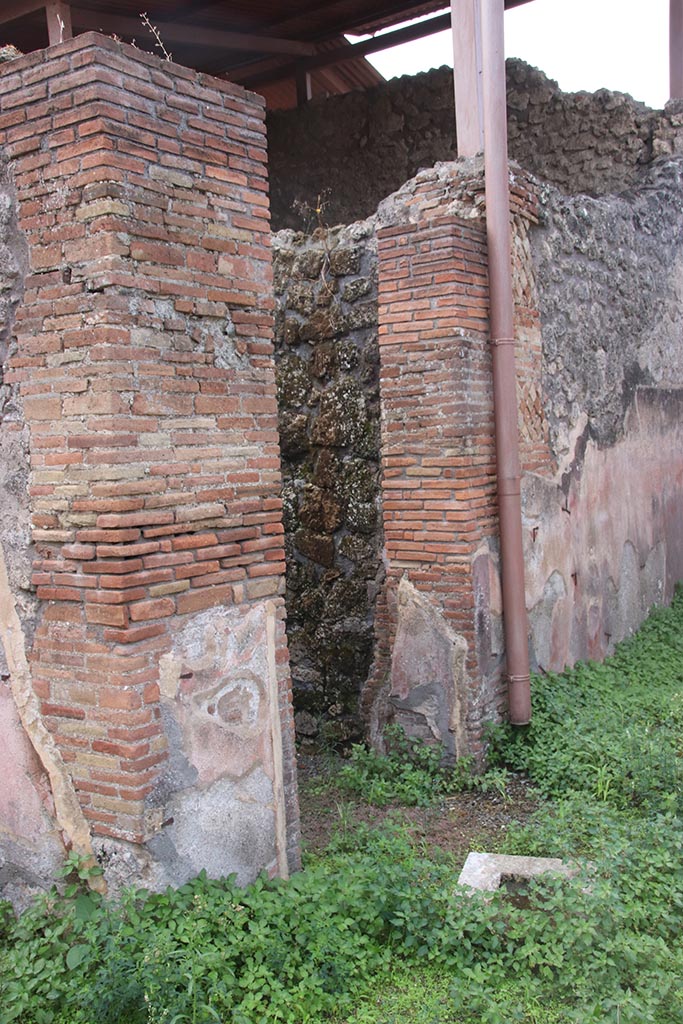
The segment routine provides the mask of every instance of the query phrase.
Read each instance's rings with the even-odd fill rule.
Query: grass
[[[335,1024],[566,1024],[683,1024],[683,821],[680,801],[683,770],[683,593],[678,592],[671,607],[655,612],[641,630],[602,665],[580,665],[568,672],[534,679],[534,723],[524,730],[494,729],[491,736],[494,772],[525,771],[545,798],[531,823],[510,829],[502,847],[509,852],[578,858],[583,870],[575,880],[540,879],[530,885],[523,907],[498,894],[490,901],[458,890],[450,860],[431,856],[400,827],[342,829],[327,851],[288,883],[261,879],[246,889],[202,877],[166,894],[130,893],[115,907],[88,892],[75,872],[62,895],[54,893],[16,922],[6,908],[0,914],[0,1024],[105,1024],[313,1022]],[[372,792],[372,778],[381,778],[380,798],[406,775],[401,765],[361,758],[355,781]],[[439,786],[451,784],[431,755],[416,754],[417,767]],[[408,774],[409,791],[423,799],[425,777]]]

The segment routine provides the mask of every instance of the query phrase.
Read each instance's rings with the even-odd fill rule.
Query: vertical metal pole
[[[670,0],[669,21],[669,53],[670,75],[670,99],[683,99],[683,0]]]
[[[531,716],[527,618],[526,614],[521,506],[512,275],[504,42],[504,0],[482,0],[483,101],[485,141],[486,212],[490,292],[490,326],[492,346],[493,372],[504,626],[509,692],[510,719],[513,724],[526,724]]]
[[[48,37],[50,46],[56,45],[73,37],[72,27],[71,10],[70,5],[60,0],[50,0],[46,5],[46,12],[48,28]]]
[[[297,95],[297,105],[301,106],[311,100],[312,96],[312,85],[311,74],[302,67],[297,65],[295,76]]]
[[[468,158],[484,151],[483,97],[480,0],[451,0],[451,24],[453,41],[457,147],[459,156]]]

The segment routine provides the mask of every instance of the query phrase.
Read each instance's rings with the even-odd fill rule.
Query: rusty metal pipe
[[[496,444],[504,627],[511,723],[519,725],[529,723],[531,715],[528,623],[526,611],[520,489],[520,473],[512,279],[504,40],[504,0],[481,0],[486,210],[490,296],[490,326],[492,349]]]
[[[669,53],[670,75],[670,99],[683,99],[683,0],[670,0],[669,17]]]

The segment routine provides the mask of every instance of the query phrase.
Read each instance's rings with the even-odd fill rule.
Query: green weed
[[[353,746],[349,760],[344,763],[334,779],[335,787],[376,806],[397,803],[406,806],[429,806],[449,795],[475,789],[485,792],[494,790],[504,796],[508,777],[507,769],[499,766],[482,775],[473,773],[473,759],[465,756],[452,763],[445,762],[443,747],[439,745],[429,745],[419,740],[407,737],[400,726],[392,725],[386,728],[387,753],[383,755],[360,744]]]
[[[504,845],[509,852],[560,856],[580,864],[576,878],[541,878],[530,884],[522,902],[498,893],[488,900],[458,889],[452,864],[433,860],[402,828],[389,824],[378,830],[352,824],[345,804],[339,807],[340,829],[328,852],[287,883],[261,878],[246,888],[202,877],[166,893],[129,892],[116,907],[87,889],[89,869],[74,859],[62,893],[51,892],[18,920],[0,904],[0,1024],[264,1024],[279,1021],[289,1024],[567,1024],[683,1024],[683,820],[679,814],[683,676],[683,597],[679,592],[671,609],[660,611],[603,666],[586,665],[534,682],[534,724],[519,733],[497,727],[490,739],[500,781],[508,768],[527,771],[547,797],[530,825],[511,828]],[[365,752],[349,765],[365,793],[426,801],[427,793],[470,785],[469,776],[442,767],[439,752],[417,748],[397,735],[386,762]],[[411,771],[402,771],[399,760],[409,760]]]

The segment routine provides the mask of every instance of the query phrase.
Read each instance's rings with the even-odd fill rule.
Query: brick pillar
[[[296,860],[297,818],[288,662],[284,629],[284,562],[272,341],[272,291],[263,100],[257,96],[90,33],[2,67],[0,142],[14,159],[20,223],[29,243],[31,270],[16,327],[17,347],[9,377],[20,385],[31,441],[31,496],[35,545],[34,582],[43,605],[32,654],[34,683],[94,834],[141,843],[151,840],[161,882],[207,868],[216,875],[235,870],[244,878],[276,863],[284,845],[278,803],[277,725],[269,711],[270,684],[277,686],[282,731],[290,858]]]
[[[442,742],[452,754],[482,754],[481,723],[504,710],[507,695],[501,683],[502,637],[500,633],[496,550],[498,533],[491,355],[488,330],[488,280],[485,223],[480,214],[484,178],[469,163],[446,165],[422,173],[392,198],[378,234],[380,371],[382,414],[383,505],[387,583],[378,614],[378,654],[371,684],[364,695],[365,711],[377,736],[383,721],[395,717],[410,734]],[[532,406],[539,393],[540,335],[532,287],[516,263],[516,302],[523,356],[521,397]],[[519,216],[531,217],[532,198],[521,186],[514,195],[516,247],[529,246]],[[535,434],[522,445],[525,464],[540,458],[543,438]]]

